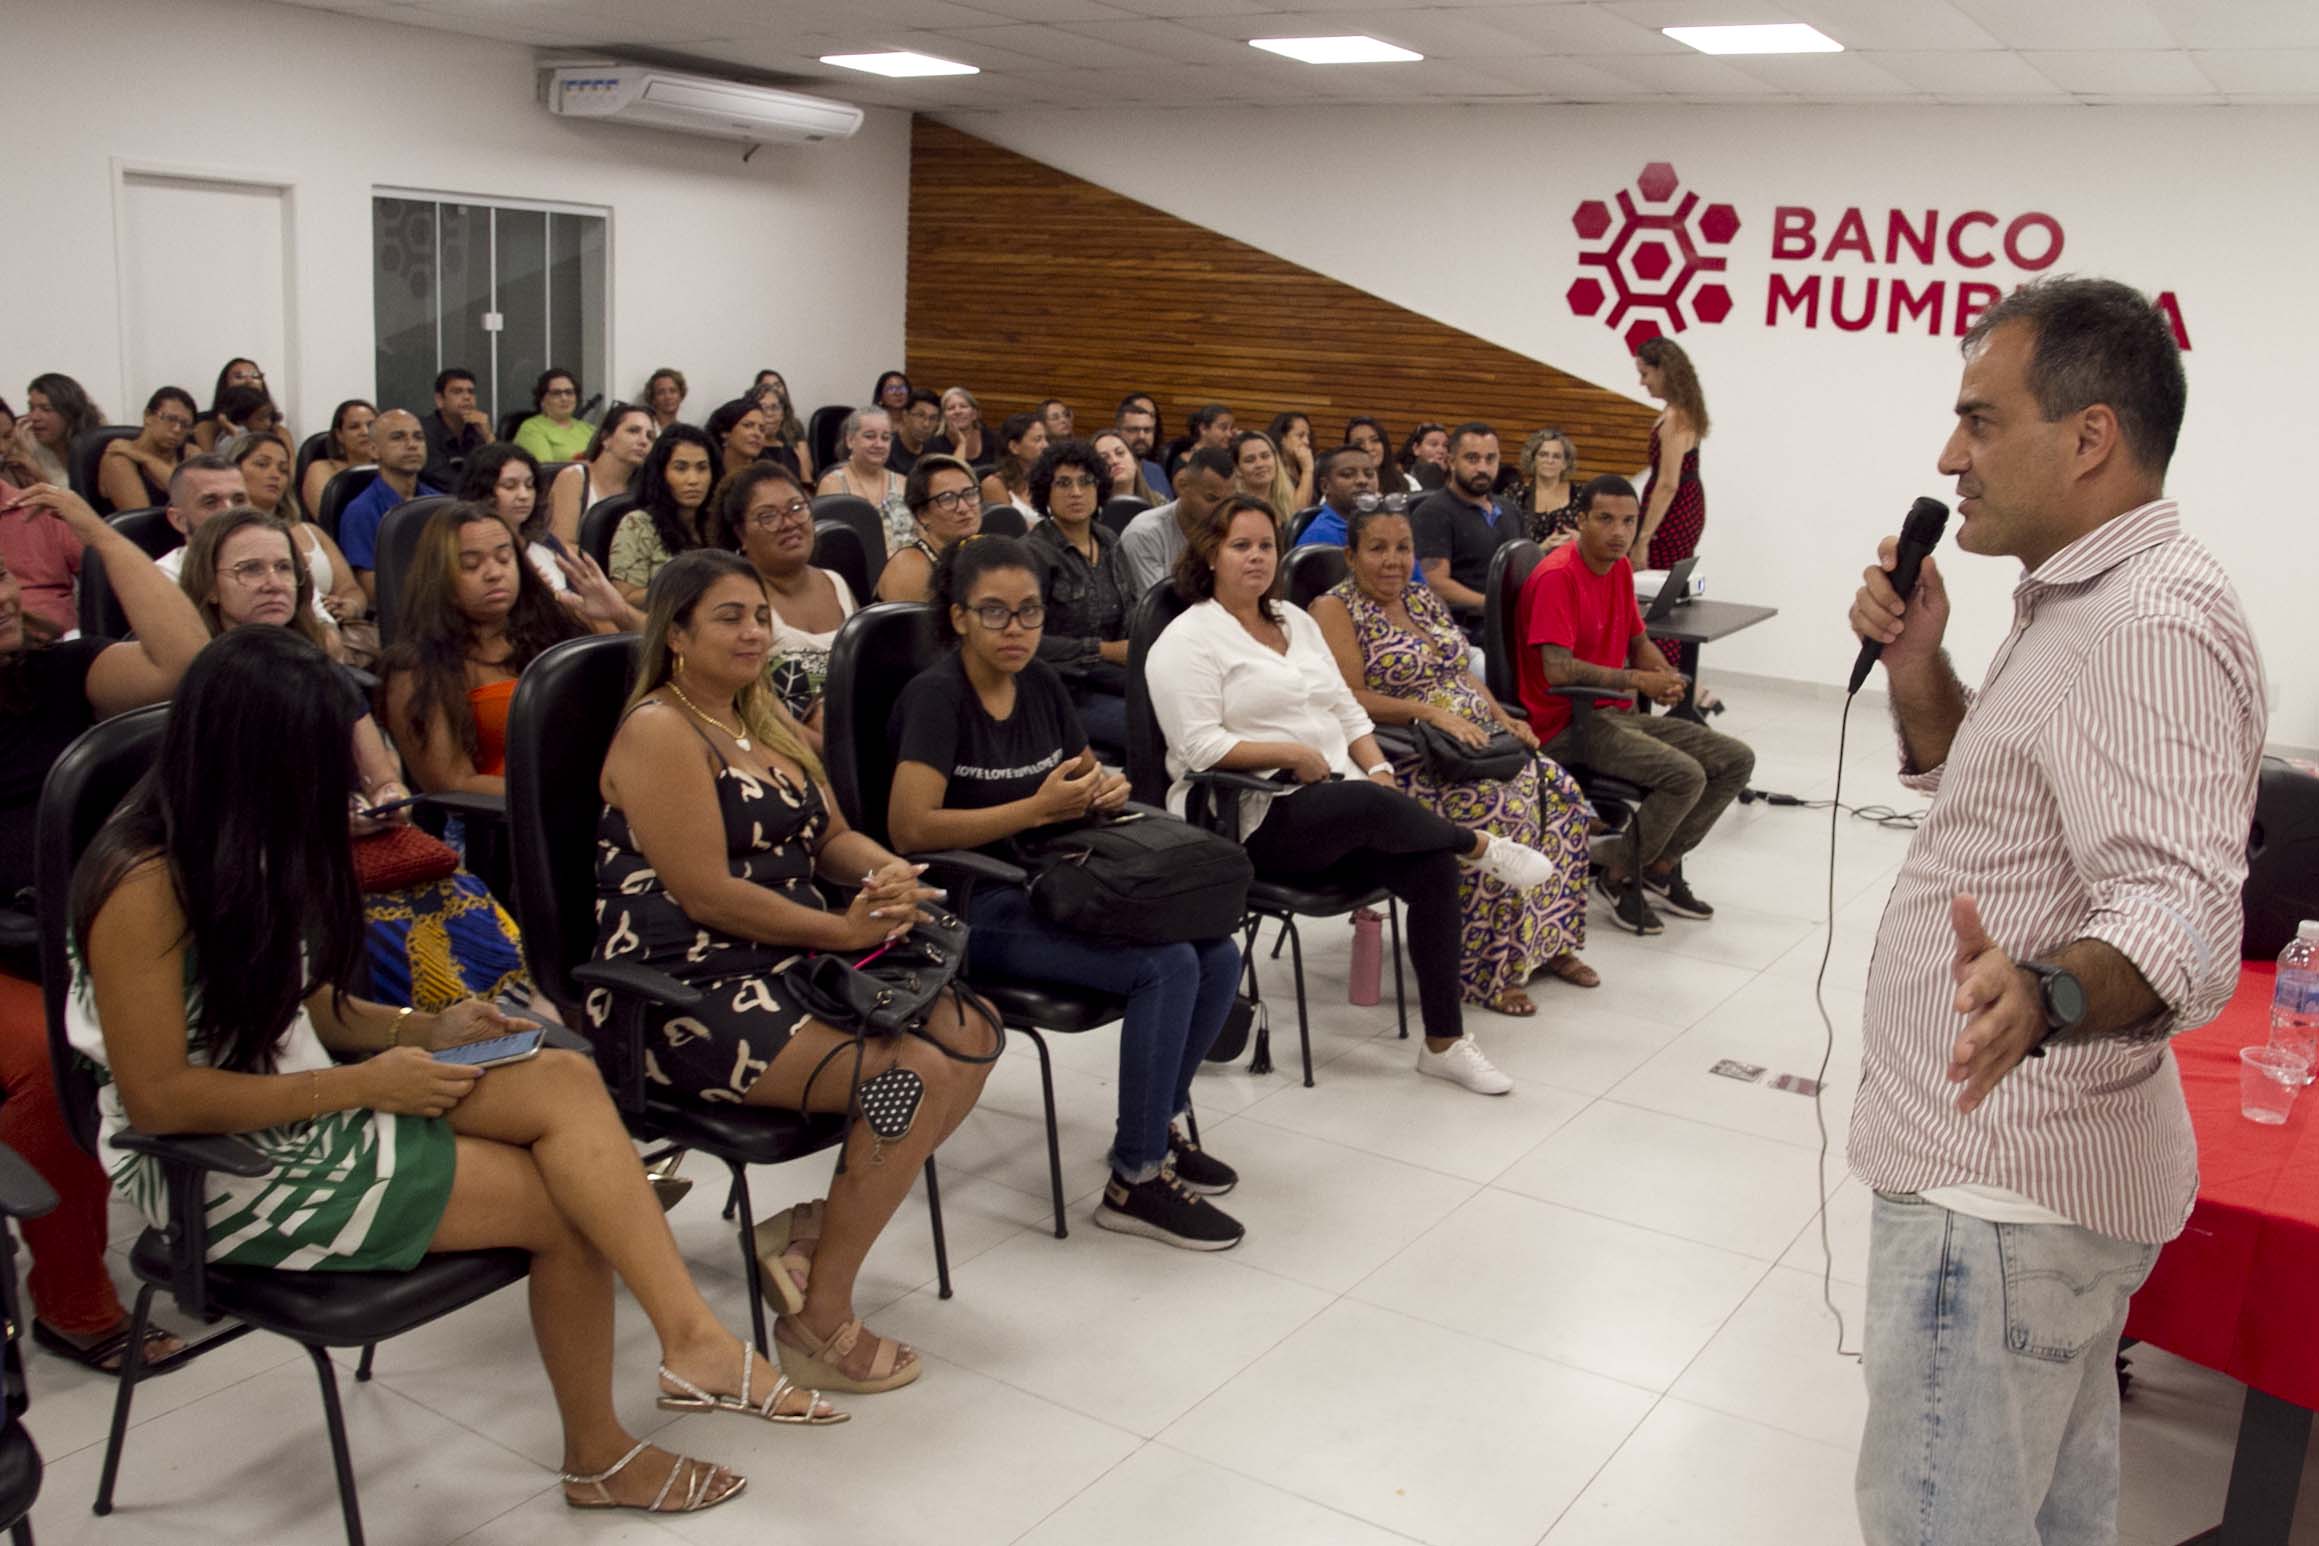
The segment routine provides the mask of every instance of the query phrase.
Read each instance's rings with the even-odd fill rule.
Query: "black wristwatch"
[[[2036,982],[2040,1005],[2047,1027],[2046,1035],[2027,1054],[2033,1057],[2043,1056],[2045,1043],[2071,1034],[2085,1021],[2088,1006],[2083,984],[2067,969],[2040,962],[2025,962],[2019,967]]]

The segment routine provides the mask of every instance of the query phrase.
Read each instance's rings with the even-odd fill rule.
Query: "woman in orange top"
[[[613,632],[632,625],[634,617],[601,569],[583,555],[560,559],[575,589],[559,600],[527,562],[507,526],[488,505],[461,502],[430,518],[408,577],[407,627],[381,664],[385,719],[419,790],[504,795],[505,724],[517,677],[534,658],[556,643],[590,631]]]

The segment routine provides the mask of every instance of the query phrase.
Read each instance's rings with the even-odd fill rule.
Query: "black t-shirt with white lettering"
[[[1048,663],[1034,658],[1015,676],[1015,709],[1005,721],[993,720],[968,679],[960,655],[955,651],[914,678],[897,701],[890,732],[898,762],[919,762],[947,775],[944,806],[955,809],[983,809],[1030,797],[1058,764],[1076,760],[1088,744],[1086,735],[1061,678]]]

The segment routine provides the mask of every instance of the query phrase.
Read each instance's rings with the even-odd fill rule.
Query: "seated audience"
[[[1170,485],[1193,451],[1205,447],[1212,447],[1230,455],[1237,428],[1232,411],[1220,403],[1209,403],[1196,410],[1187,421],[1187,434],[1172,445],[1164,460]]]
[[[97,552],[136,637],[125,643],[89,637],[60,641],[60,628],[24,606],[13,566],[15,543],[0,543],[0,907],[27,912],[65,905],[64,898],[35,897],[34,830],[39,795],[49,768],[78,735],[102,718],[168,699],[209,635],[185,595],[147,556],[62,485],[37,484],[6,494],[0,532],[29,521],[61,527],[75,550]],[[40,990],[29,981],[0,972],[0,1138],[55,1188],[60,1204],[44,1216],[16,1221],[33,1263],[25,1282],[32,1313],[31,1335],[39,1344],[98,1370],[116,1370],[127,1344],[129,1318],[117,1296],[105,1256],[109,1235],[107,1170],[75,1143],[58,1102]],[[147,1332],[140,1359],[162,1361],[184,1350],[183,1341],[155,1326]],[[31,547],[52,546],[44,536],[34,535]]]
[[[465,458],[496,437],[488,417],[477,406],[476,376],[465,367],[450,367],[439,372],[433,382],[434,410],[423,423],[425,450],[423,480],[437,490],[458,486]]]
[[[1284,512],[1306,508],[1314,502],[1316,494],[1312,426],[1308,416],[1299,412],[1289,411],[1275,415],[1265,432],[1273,444],[1283,473],[1288,478],[1290,498],[1275,505]]]
[[[1159,445],[1159,421],[1154,403],[1147,393],[1130,393],[1120,404],[1115,417],[1115,429],[1140,464],[1143,482],[1151,491],[1149,497],[1154,504],[1173,498],[1172,486],[1165,470],[1155,458]],[[1115,489],[1124,490],[1126,486],[1115,477]]]
[[[682,407],[689,393],[689,385],[683,373],[672,367],[661,367],[649,376],[639,402],[650,412],[654,432],[679,422]]]
[[[0,398],[0,453],[4,453],[9,442],[13,440],[17,427],[17,417],[14,409],[4,398]]]
[[[1140,460],[1121,431],[1113,428],[1097,432],[1091,443],[1109,473],[1112,497],[1130,493],[1150,507],[1163,502],[1147,477],[1152,465]]]
[[[881,372],[866,405],[884,410],[892,418],[898,420],[912,395],[913,389],[906,373],[897,369]]]
[[[58,636],[78,630],[78,584],[83,565],[84,544],[69,522],[53,517],[44,506],[26,502],[27,491],[0,477],[0,567],[9,574],[16,602],[28,616],[38,619]],[[23,477],[26,471],[11,465],[9,471]]]
[[[893,470],[888,464],[894,436],[891,415],[881,407],[849,411],[842,424],[839,439],[846,458],[825,471],[816,490],[820,495],[843,494],[859,498],[878,508],[884,521],[886,552],[891,553],[908,545],[915,535],[913,518],[904,497],[906,475]]]
[[[322,450],[309,465],[299,493],[302,510],[320,513],[323,494],[332,478],[351,467],[374,462],[369,436],[370,425],[376,416],[375,406],[366,400],[352,399],[341,402],[334,411]]]
[[[561,605],[520,554],[513,534],[489,506],[462,502],[437,511],[426,524],[408,577],[399,638],[381,662],[379,694],[388,731],[407,762],[418,789],[431,793],[505,794],[505,724],[517,677],[541,652],[588,631],[618,632],[631,615],[593,564],[573,563],[574,599]]]
[[[822,696],[834,636],[858,604],[843,576],[811,564],[815,536],[811,502],[792,472],[772,464],[759,462],[728,476],[719,493],[720,510],[735,543],[764,583],[772,608],[773,643],[765,665],[769,685],[818,754],[822,735]]]
[[[1470,636],[1477,633],[1491,559],[1499,545],[1523,539],[1526,533],[1520,514],[1493,494],[1499,468],[1499,448],[1496,434],[1486,424],[1460,424],[1451,440],[1452,460],[1449,482],[1412,510],[1412,526],[1426,583],[1440,599],[1467,614],[1460,622]]]
[[[294,454],[295,448],[278,407],[262,385],[237,385],[226,388],[209,418],[197,427],[191,440],[202,451],[219,451],[228,443],[245,435],[257,435],[275,439]]]
[[[141,431],[133,438],[108,441],[98,464],[97,482],[100,495],[116,512],[167,505],[168,480],[181,460],[198,412],[192,397],[180,387],[163,387],[153,393],[145,406]]]
[[[920,884],[920,871],[847,826],[812,754],[764,681],[763,658],[772,641],[771,612],[758,574],[736,554],[686,553],[655,582],[637,682],[600,777],[606,807],[599,828],[599,957],[657,967],[703,992],[702,1001],[648,1034],[659,1099],[841,1114],[914,1078],[922,1093],[905,1136],[880,1141],[866,1122],[854,1122],[826,1200],[785,1211],[760,1229],[767,1298],[782,1310],[774,1333],[783,1370],[824,1389],[872,1394],[917,1379],[924,1365],[908,1346],[865,1330],[851,1303],[861,1262],[930,1155],[968,1115],[1003,1044],[1003,1031],[948,992],[937,999],[921,1034],[874,1038],[814,1020],[796,1005],[782,971],[804,952],[865,954],[908,929],[940,894]],[[841,912],[825,906],[815,878],[861,887]],[[607,997],[592,992],[588,1008],[601,1026]]]
[[[891,470],[906,477],[920,455],[928,453],[941,428],[941,399],[926,389],[912,389],[905,405],[893,419],[894,437],[886,463]]]
[[[594,436],[593,427],[575,416],[580,396],[578,379],[568,372],[551,366],[538,377],[533,388],[534,414],[518,425],[513,439],[539,462],[570,461],[583,455]]]
[[[249,507],[285,521],[312,580],[311,604],[322,632],[321,642],[334,659],[361,669],[375,661],[378,647],[377,628],[367,620],[368,598],[340,548],[320,526],[304,520],[289,497],[292,455],[272,436],[251,434],[221,444],[221,451],[240,472]]]
[[[1428,422],[1415,426],[1404,443],[1399,458],[1400,466],[1412,481],[1412,488],[1439,489],[1448,481],[1450,469],[1449,432],[1443,424]]]
[[[1407,906],[1409,951],[1417,977],[1424,1037],[1416,1069],[1481,1094],[1506,1094],[1513,1082],[1489,1062],[1462,1027],[1460,863],[1472,865],[1510,887],[1526,889],[1557,883],[1561,868],[1543,853],[1504,837],[1453,823],[1402,793],[1318,626],[1305,612],[1278,599],[1277,518],[1263,503],[1234,495],[1215,508],[1179,561],[1175,583],[1195,603],[1160,635],[1146,665],[1152,703],[1168,743],[1169,809],[1186,814],[1191,772],[1217,769],[1277,777],[1281,794],[1228,797],[1218,803],[1238,817],[1230,831],[1244,843],[1259,876],[1352,878],[1385,886]]]
[[[1277,447],[1268,435],[1258,431],[1239,431],[1233,438],[1231,449],[1234,466],[1236,491],[1247,498],[1263,502],[1276,511],[1284,514],[1303,508],[1302,502],[1295,502],[1295,486],[1284,466]]]
[[[981,504],[973,470],[955,456],[932,454],[921,458],[905,484],[905,500],[917,526],[913,540],[887,560],[877,584],[878,601],[923,601],[928,598],[933,568],[944,550],[981,530]]]
[[[70,447],[75,437],[104,426],[104,416],[75,379],[59,373],[47,373],[34,377],[27,388],[25,413],[17,425],[11,453],[21,477],[11,479],[23,487],[36,482],[69,488]]]
[[[607,411],[586,448],[583,458],[559,472],[549,491],[550,530],[567,551],[578,551],[581,518],[596,502],[629,492],[637,470],[647,458],[658,433],[655,413],[639,404],[615,404]]]
[[[536,575],[553,592],[568,592],[572,587],[557,559],[570,557],[579,550],[560,541],[553,531],[545,504],[538,497],[539,465],[531,451],[518,442],[495,442],[480,449],[469,460],[457,495],[461,500],[487,506],[508,526]]]
[[[1172,575],[1191,535],[1204,527],[1214,509],[1233,492],[1233,463],[1226,449],[1201,445],[1176,472],[1174,500],[1135,516],[1121,532],[1115,553],[1123,602],[1131,611],[1152,586]]]
[[[221,368],[214,382],[208,408],[201,413],[190,437],[193,449],[199,452],[214,451],[221,438],[230,438],[243,430],[250,391],[271,400],[263,370],[255,362],[244,358],[234,358]],[[228,414],[227,393],[237,388],[247,389],[237,404],[239,411]]]
[[[971,466],[982,466],[994,462],[999,450],[981,418],[979,404],[971,392],[963,386],[954,386],[941,393],[940,403],[944,429],[928,444],[930,453],[951,456]]]
[[[1519,485],[1513,504],[1522,514],[1529,539],[1550,551],[1574,540],[1577,525],[1575,471],[1575,450],[1570,440],[1557,429],[1540,429],[1524,442],[1519,459]]]
[[[1384,510],[1376,491],[1377,470],[1368,452],[1350,443],[1323,454],[1319,459],[1318,475],[1322,500],[1295,538],[1295,546],[1327,545],[1352,548],[1351,533],[1367,499],[1370,509]],[[1413,557],[1410,580],[1422,586],[1423,573]]]
[[[1060,399],[1050,397],[1038,404],[1035,412],[1047,431],[1048,444],[1053,444],[1072,437],[1075,425],[1075,415],[1069,405]]]
[[[1079,720],[1099,749],[1117,760],[1126,748],[1126,611],[1113,554],[1118,538],[1095,519],[1111,489],[1109,474],[1092,446],[1078,439],[1050,445],[1030,471],[1032,504],[1045,519],[1031,525],[1025,546],[1036,562],[1045,608],[1044,624],[1036,640],[1039,659],[1054,671],[1068,691]]]
[[[984,505],[1011,504],[1028,518],[1036,516],[1028,494],[1028,469],[1049,444],[1046,426],[1036,414],[1024,412],[1011,415],[1003,422],[997,437],[1001,450],[992,472],[980,480],[980,493]]]
[[[722,472],[719,455],[708,434],[681,423],[660,433],[635,478],[632,492],[638,504],[622,518],[614,533],[608,568],[624,599],[640,606],[652,577],[675,555],[696,547],[721,545],[722,535],[709,501]]]
[[[1745,744],[1686,719],[1631,711],[1619,700],[1598,700],[1581,733],[1570,704],[1551,689],[1571,685],[1635,692],[1665,706],[1682,702],[1686,684],[1643,631],[1628,554],[1640,523],[1639,499],[1628,480],[1607,474],[1590,481],[1579,494],[1578,539],[1546,556],[1523,589],[1518,610],[1519,683],[1531,725],[1550,755],[1648,788],[1637,816],[1643,887],[1680,918],[1707,919],[1714,910],[1687,886],[1681,862],[1704,838],[1753,771],[1754,754]],[[1613,902],[1621,923],[1646,934],[1664,932],[1657,911],[1642,896],[1629,897],[1625,845],[1606,846],[1597,886]]]
[[[1371,455],[1377,469],[1380,494],[1419,492],[1419,484],[1396,463],[1391,454],[1389,437],[1380,421],[1369,416],[1358,416],[1348,421],[1344,442],[1360,447]]]
[[[379,472],[377,479],[346,505],[340,516],[338,543],[367,596],[375,605],[376,546],[380,524],[388,511],[412,498],[436,496],[457,485],[458,467],[447,461],[453,472],[450,485],[435,484],[428,472],[431,432],[406,410],[390,409],[376,416],[371,426],[371,440]],[[478,441],[470,450],[478,449],[487,441]],[[456,461],[463,467],[465,452]],[[472,380],[467,385],[471,401]]]
[[[1063,681],[1043,660],[1041,562],[1022,540],[990,538],[954,547],[937,568],[934,585],[935,627],[950,653],[911,681],[893,709],[897,761],[889,805],[890,835],[903,850],[978,849],[1008,857],[1012,840],[1027,831],[1117,810],[1127,801],[1127,780],[1099,765]],[[1097,1226],[1195,1250],[1224,1250],[1238,1243],[1244,1228],[1206,1199],[1232,1190],[1237,1173],[1192,1142],[1178,1123],[1189,1112],[1191,1080],[1233,1006],[1241,957],[1230,937],[1154,946],[1122,945],[1067,931],[1038,918],[1024,888],[986,883],[973,892],[968,919],[977,969],[1000,977],[1097,989],[1124,998],[1111,1176],[1093,1215]],[[1093,463],[1086,442],[1065,439],[1044,454],[1033,476],[1060,489],[1062,478]]]
[[[349,707],[320,651],[279,629],[246,628],[219,640],[188,673],[156,767],[95,839],[74,879],[74,929],[84,963],[67,1014],[73,1045],[110,1072],[99,1099],[102,1131],[236,1133],[270,1164],[257,1178],[209,1172],[203,1180],[213,1262],[278,1270],[407,1271],[429,1253],[512,1246],[531,1253],[530,1299],[564,1431],[562,1480],[569,1503],[678,1513],[725,1502],[744,1485],[738,1474],[648,1447],[624,1429],[612,1401],[613,1276],[629,1286],[658,1332],[663,1399],[762,1418],[837,1418],[813,1395],[769,1378],[700,1298],[595,1068],[561,1050],[488,1070],[440,1062],[434,1052],[515,1029],[517,1023],[477,999],[425,1016],[353,996],[361,949],[344,793],[355,781],[348,743]],[[159,1160],[130,1154],[117,1170],[155,1227],[167,1222]]]
[[[783,460],[766,454],[769,424],[768,409],[759,405],[762,400],[743,397],[727,401],[712,412],[704,426],[707,435],[717,448],[720,467],[736,469],[762,459],[785,465]]]
[[[1575,782],[1553,762],[1533,757],[1509,780],[1463,782],[1435,780],[1414,760],[1394,768],[1396,787],[1456,825],[1483,829],[1544,852],[1557,864],[1557,878],[1543,885],[1518,889],[1473,869],[1461,877],[1461,980],[1465,1001],[1519,1017],[1536,1012],[1523,987],[1541,968],[1580,987],[1598,987],[1600,978],[1580,958],[1587,906],[1590,807]],[[1524,722],[1508,714],[1471,669],[1465,637],[1439,599],[1410,573],[1415,547],[1406,513],[1377,509],[1352,516],[1349,577],[1312,603],[1311,612],[1359,706],[1379,725],[1428,725],[1474,747],[1503,732],[1535,751],[1538,741]],[[1367,471],[1364,454],[1348,447],[1348,458]]]
[[[778,371],[768,368],[760,371],[748,396],[758,404],[765,416],[765,446],[762,453],[766,458],[789,468],[807,482],[813,480],[815,464],[806,428],[799,418],[785,380]]]

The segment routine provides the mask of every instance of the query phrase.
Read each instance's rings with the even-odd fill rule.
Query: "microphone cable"
[[[1824,1305],[1836,1322],[1836,1354],[1858,1361],[1862,1354],[1846,1347],[1845,1316],[1832,1297],[1833,1267],[1829,1225],[1829,1192],[1825,1178],[1830,1142],[1824,1107],[1824,1094],[1836,1033],[1824,999],[1825,978],[1831,960],[1835,935],[1836,851],[1839,814],[1847,809],[1841,803],[1849,713],[1856,694],[1847,693],[1840,716],[1836,782],[1830,801],[1812,803],[1815,808],[1823,802],[1829,812],[1825,942],[1814,984],[1814,1003],[1824,1027],[1823,1051],[1816,1076],[1812,1097],[1818,1141],[1816,1168],[1818,1202],[1817,1224],[1822,1258],[1821,1292]],[[1916,823],[1910,818],[1906,823],[1912,829]]]

